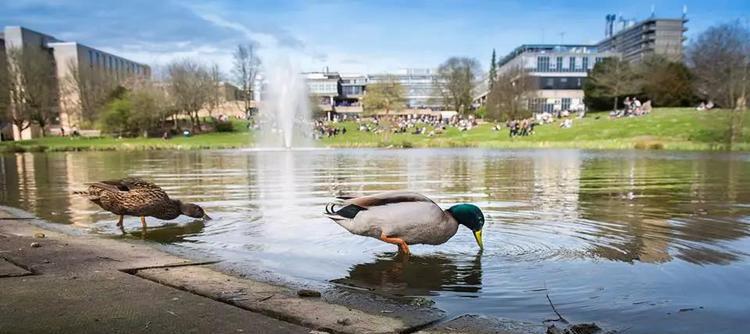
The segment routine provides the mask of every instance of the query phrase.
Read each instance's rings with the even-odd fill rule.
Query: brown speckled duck
[[[118,226],[124,234],[123,219],[125,215],[132,216],[140,216],[144,231],[147,227],[145,217],[149,216],[164,220],[172,220],[183,214],[190,217],[197,218],[210,219],[199,205],[171,199],[160,187],[150,182],[137,178],[126,178],[119,180],[112,180],[89,183],[87,191],[76,192],[76,194],[83,195],[91,201],[102,208],[119,216]]]

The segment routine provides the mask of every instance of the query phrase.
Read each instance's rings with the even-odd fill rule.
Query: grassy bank
[[[92,138],[76,137],[48,137],[31,140],[0,143],[0,152],[30,152],[81,151],[112,151],[116,150],[127,151],[150,150],[183,150],[236,148],[249,147],[253,145],[253,138],[247,130],[247,122],[241,121],[233,121],[233,132],[218,132],[196,135],[189,137],[175,136],[167,140],[159,138],[125,138],[103,137]]]
[[[561,129],[558,122],[536,127],[535,134],[529,136],[509,138],[507,129],[492,131],[493,124],[485,124],[464,133],[452,127],[442,134],[432,137],[408,134],[390,134],[387,140],[380,134],[357,131],[357,125],[353,123],[343,123],[347,130],[347,134],[321,140],[324,145],[336,147],[460,147],[515,148],[540,148],[545,147],[607,149],[662,149],[685,150],[726,150],[731,113],[725,110],[699,111],[688,108],[659,108],[647,116],[628,118],[610,119],[606,113],[592,113],[583,119],[574,119],[572,128]],[[732,147],[735,150],[750,150],[750,116],[746,111],[741,135]]]
[[[357,123],[351,122],[336,124],[347,128],[346,134],[320,140],[320,145],[333,147],[454,147],[519,148],[653,149],[690,150],[726,150],[731,112],[725,110],[699,111],[683,108],[660,108],[647,116],[631,118],[609,119],[606,113],[590,114],[584,119],[574,119],[572,128],[562,129],[555,123],[536,127],[536,133],[530,136],[509,138],[507,130],[492,131],[493,124],[484,124],[465,133],[451,127],[441,135],[430,137],[425,135],[399,134],[389,134],[387,140],[383,135],[357,131]],[[47,151],[126,150],[147,150],[170,149],[178,150],[236,148],[253,146],[253,136],[247,131],[246,123],[237,121],[234,132],[211,133],[187,137],[177,136],[168,140],[157,138],[128,138],[120,139],[108,137],[92,138],[51,137],[25,141],[0,143],[0,152]],[[750,114],[745,113],[740,136],[732,148],[736,150],[750,150]]]

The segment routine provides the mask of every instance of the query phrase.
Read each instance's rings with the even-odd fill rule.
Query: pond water
[[[547,293],[562,315],[572,321],[594,321],[611,329],[626,329],[630,333],[718,333],[747,332],[750,307],[750,158],[747,154],[553,150],[512,151],[471,149],[399,150],[362,150],[94,152],[2,155],[0,203],[24,208],[52,221],[72,224],[86,232],[117,237],[116,217],[71,194],[85,182],[139,175],[159,183],[173,197],[201,204],[214,219],[205,223],[184,217],[168,223],[152,219],[148,238],[178,252],[218,258],[236,271],[305,284],[354,286],[396,296],[428,296],[451,315],[474,313],[538,322],[555,317],[546,298]],[[484,253],[479,253],[470,231],[462,227],[454,238],[442,246],[413,246],[409,261],[395,256],[395,246],[351,234],[322,215],[325,203],[337,195],[358,195],[400,189],[422,192],[445,207],[462,201],[480,205],[487,218]],[[125,228],[139,235],[139,218],[128,217]]]

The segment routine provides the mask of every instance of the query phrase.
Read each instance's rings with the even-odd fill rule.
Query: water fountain
[[[289,58],[282,58],[265,63],[264,88],[258,121],[260,126],[258,142],[260,148],[274,148],[311,147],[311,112],[307,85],[298,67]]]

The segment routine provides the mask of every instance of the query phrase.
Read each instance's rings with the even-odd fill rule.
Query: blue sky
[[[190,57],[219,64],[226,72],[230,69],[232,49],[239,43],[251,41],[257,44],[262,56],[269,60],[289,56],[304,70],[318,70],[327,66],[333,71],[374,73],[410,67],[434,67],[451,55],[475,57],[487,68],[492,48],[501,56],[523,43],[592,43],[602,39],[605,14],[612,13],[629,18],[644,18],[650,15],[653,7],[658,17],[679,17],[685,4],[688,10],[688,40],[711,25],[738,19],[747,24],[750,14],[750,0],[677,1],[535,1],[412,0],[408,1],[382,0],[329,0],[251,1],[229,0],[216,1],[136,0],[131,1],[89,0],[2,0],[0,4],[0,25],[20,25],[68,40],[72,40],[157,66],[177,58]]]

